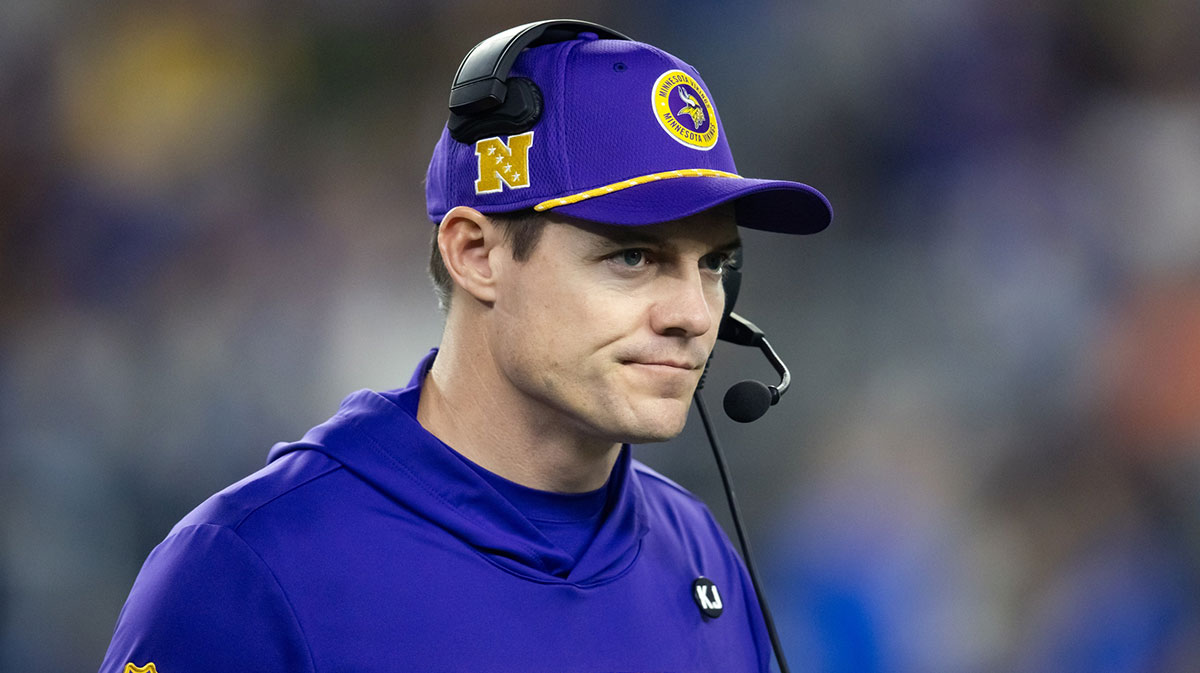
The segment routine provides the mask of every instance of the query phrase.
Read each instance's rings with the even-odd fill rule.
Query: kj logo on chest
[[[692,582],[692,595],[693,599],[703,615],[709,618],[718,618],[723,612],[723,603],[717,587],[710,579],[700,576]]]

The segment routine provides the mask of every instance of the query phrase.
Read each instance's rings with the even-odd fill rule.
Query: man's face
[[[731,208],[711,210],[679,221],[641,227],[616,227],[550,218],[530,259],[516,263],[506,247],[496,251],[501,268],[488,340],[506,391],[512,394],[518,411],[542,422],[572,424],[582,436],[614,442],[664,441],[682,431],[693,393],[715,341],[724,304],[722,270],[739,244]]]

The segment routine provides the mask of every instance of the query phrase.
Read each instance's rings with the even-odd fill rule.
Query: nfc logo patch
[[[692,584],[692,596],[703,615],[710,618],[719,617],[723,611],[723,602],[716,586],[711,580],[702,576],[695,579]]]
[[[478,158],[478,178],[475,184],[475,193],[480,194],[501,192],[505,185],[512,190],[531,186],[528,168],[528,153],[533,139],[534,131],[526,133],[509,137],[507,144],[496,137],[479,140],[475,146],[475,152]]]

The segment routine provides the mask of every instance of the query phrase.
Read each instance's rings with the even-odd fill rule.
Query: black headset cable
[[[757,597],[775,656],[781,673],[790,673],[776,629],[772,615],[762,590],[755,565],[753,561],[748,540],[744,532],[726,461],[721,450],[705,404],[700,391],[701,384],[693,395],[701,420],[710,443],[726,495],[730,513],[744,561]]]

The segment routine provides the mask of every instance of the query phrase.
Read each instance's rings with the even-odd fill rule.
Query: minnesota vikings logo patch
[[[676,69],[663,73],[654,84],[653,95],[653,106],[655,115],[663,129],[677,141],[687,146],[702,150],[709,150],[716,144],[719,132],[711,102],[696,80],[683,71]]]

